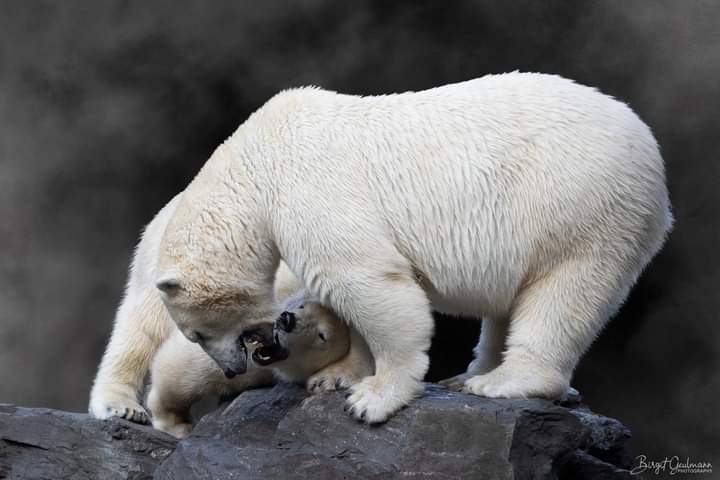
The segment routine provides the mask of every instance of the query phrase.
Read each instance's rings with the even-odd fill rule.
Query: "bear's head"
[[[247,353],[244,338],[250,335],[260,336],[268,341],[272,341],[272,329],[276,311],[273,296],[273,285],[275,270],[279,257],[276,250],[253,227],[252,216],[242,217],[232,201],[235,197],[219,196],[216,202],[194,202],[193,188],[207,192],[218,186],[213,182],[204,186],[200,183],[188,187],[162,235],[155,270],[155,284],[170,315],[180,331],[191,341],[199,344],[230,378],[247,371]]]
[[[174,273],[161,277],[156,283],[164,303],[170,315],[179,329],[187,339],[200,345],[203,349],[220,367],[228,378],[245,373],[247,369],[247,351],[245,343],[246,338],[260,338],[265,343],[271,343],[273,339],[273,328],[276,310],[272,300],[271,286],[252,287],[231,281],[225,282],[218,281],[217,277],[212,281],[194,281],[193,277],[188,275],[179,275]]]

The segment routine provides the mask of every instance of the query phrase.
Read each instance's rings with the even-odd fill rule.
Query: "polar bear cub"
[[[301,291],[296,293],[283,304],[284,310],[275,322],[274,342],[268,345],[263,344],[260,338],[249,336],[245,341],[252,363],[245,374],[228,379],[219,367],[199,346],[186,339],[179,330],[175,331],[159,350],[152,364],[151,373],[152,384],[146,403],[151,413],[153,427],[179,438],[188,436],[192,428],[189,409],[199,399],[210,394],[228,395],[239,393],[247,389],[274,383],[276,379],[293,382],[303,383],[317,371],[339,360],[347,354],[350,341],[349,327],[336,316],[317,302],[307,301]]]

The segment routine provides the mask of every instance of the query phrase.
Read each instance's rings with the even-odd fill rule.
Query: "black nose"
[[[227,369],[224,369],[224,374],[226,377],[226,378],[230,379],[234,378],[237,374],[238,373],[229,368],[225,368]]]
[[[282,330],[289,333],[295,328],[296,322],[296,318],[295,314],[291,312],[286,311],[282,312],[277,320],[277,326]]]

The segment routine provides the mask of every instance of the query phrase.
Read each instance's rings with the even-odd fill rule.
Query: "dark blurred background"
[[[633,451],[656,457],[675,455],[720,464],[720,436],[718,354],[720,339],[720,217],[720,131],[720,5],[713,1],[493,1],[458,2],[306,0],[302,1],[2,2],[0,14],[0,402],[84,411],[92,378],[110,332],[114,310],[120,301],[130,256],[143,224],[193,177],[215,147],[255,109],[281,88],[311,84],[355,94],[375,94],[427,88],[493,73],[517,70],[556,73],[599,88],[630,104],[654,130],[665,157],[677,224],[667,245],[645,273],[627,303],[580,364],[574,383],[595,410],[622,420],[634,431]],[[433,350],[433,378],[457,368],[457,344],[471,346],[470,336],[443,329]]]

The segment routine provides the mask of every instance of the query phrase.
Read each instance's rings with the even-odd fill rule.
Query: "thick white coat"
[[[268,315],[272,274],[282,257],[315,296],[350,322],[364,336],[376,361],[376,374],[355,385],[349,401],[352,413],[371,422],[382,421],[416,395],[427,366],[427,351],[432,333],[431,310],[484,317],[483,334],[467,374],[448,383],[488,397],[555,396],[564,392],[580,356],[626,296],[642,270],[660,248],[672,223],[662,159],[650,129],[623,103],[559,76],[510,72],[423,91],[373,97],[358,97],[312,88],[283,91],[254,113],[213,155],[188,188],[163,238],[157,281],[174,320],[186,335],[204,329],[224,339],[206,349],[221,365],[228,357],[228,346],[246,327]],[[329,376],[344,376],[342,365]]]

